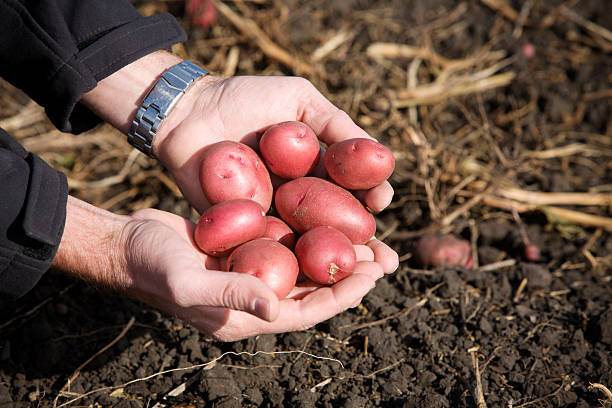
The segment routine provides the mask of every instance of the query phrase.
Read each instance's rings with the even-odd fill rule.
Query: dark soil
[[[602,387],[612,388],[612,234],[606,228],[564,222],[542,209],[520,213],[529,238],[542,249],[542,259],[534,264],[523,259],[519,227],[509,211],[484,198],[469,207],[459,207],[497,180],[506,180],[525,191],[608,193],[612,191],[612,105],[610,101],[612,77],[612,43],[564,14],[563,4],[600,28],[612,30],[612,14],[606,1],[506,2],[515,12],[525,11],[526,19],[487,6],[485,1],[313,1],[245,2],[241,13],[258,22],[275,42],[303,61],[320,45],[342,29],[352,37],[315,65],[318,72],[308,77],[329,98],[396,153],[397,169],[392,180],[397,193],[390,208],[377,216],[379,231],[404,260],[395,274],[381,280],[360,306],[304,332],[261,336],[234,343],[216,343],[193,329],[144,305],[71,280],[51,271],[28,296],[0,308],[0,407],[57,406],[76,398],[69,406],[288,407],[478,407],[476,386],[480,380],[485,404],[490,407],[599,407],[612,405]],[[476,53],[503,50],[511,60],[501,71],[517,74],[510,84],[483,92],[449,97],[414,109],[393,107],[391,103],[405,86],[413,59],[388,59],[378,62],[365,55],[368,44],[381,41],[427,47],[450,59],[463,59]],[[241,53],[235,74],[297,74],[292,68],[274,62],[222,17],[210,30],[192,27],[184,20],[190,39],[183,51],[218,73],[226,67],[229,48],[236,46]],[[460,213],[444,230],[476,242],[479,268],[418,269],[410,254],[416,239],[425,232],[443,229],[443,219],[458,209]],[[112,211],[129,212],[140,203],[190,216],[190,209],[160,178],[130,177],[121,184],[96,192],[74,189],[72,193],[99,205],[136,185],[139,193],[109,205]],[[65,171],[77,171],[79,156],[85,161],[99,153],[91,146],[59,151],[77,164],[48,159]],[[137,2],[143,12],[168,10],[183,19],[182,2]],[[441,67],[426,58],[417,69],[418,85],[434,81]],[[544,151],[576,144],[588,147],[549,158],[528,156],[527,151]],[[612,205],[562,207],[611,218]],[[4,92],[14,103],[1,112],[6,118],[27,101],[4,85]],[[24,139],[49,129],[43,122],[36,130],[19,129]],[[129,331],[107,350],[95,355],[117,337],[133,318]],[[467,160],[483,166],[483,172],[464,172]],[[116,170],[111,163],[89,178],[104,177]],[[535,57],[528,58],[520,52],[525,43],[535,46]],[[64,393],[59,392],[77,369],[91,357]],[[455,73],[475,72],[487,67],[484,56],[478,68]],[[143,160],[142,168],[156,170],[155,163]],[[465,177],[472,177],[472,183],[460,184]],[[188,367],[154,376],[158,372]]]

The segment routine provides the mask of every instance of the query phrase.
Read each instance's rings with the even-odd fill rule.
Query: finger
[[[362,274],[368,276],[373,280],[377,280],[384,276],[384,272],[381,265],[373,261],[362,260],[356,263],[355,267],[352,274]],[[296,285],[289,295],[285,298],[289,299],[298,300],[303,298],[308,294],[327,285],[322,285],[309,280],[307,280]]]
[[[381,264],[371,261],[364,261],[356,263],[353,275],[357,274],[361,274],[367,276],[376,281],[377,280],[384,276],[385,273]]]
[[[374,253],[371,248],[366,245],[354,245],[356,256],[357,261],[374,261]]]
[[[353,122],[349,115],[335,106],[318,91],[314,86],[310,85],[307,89],[301,103],[302,107],[302,115],[298,119],[311,127],[320,140],[329,145],[344,140],[354,138],[373,138]]]
[[[211,333],[216,339],[224,341],[232,341],[256,335],[288,332],[307,329],[340,313],[351,307],[358,302],[376,285],[371,277],[361,274],[354,274],[329,287],[323,287],[313,291],[300,300],[285,299],[281,301],[280,313],[277,319],[271,322],[258,319],[251,315],[236,311],[230,311],[226,313],[217,312],[210,316],[211,308],[199,309],[202,314],[217,320],[213,322],[209,319],[194,322],[194,318],[190,319],[197,328],[219,327]]]
[[[267,321],[273,321],[279,315],[279,300],[273,291],[258,278],[245,274],[215,271],[199,271],[198,275],[183,273],[179,274],[182,280],[173,282],[173,293],[177,294],[176,299],[177,304],[182,307],[209,306],[225,308],[247,312]]]
[[[366,245],[373,251],[374,255],[374,259],[376,263],[380,264],[385,274],[386,273],[391,273],[398,269],[399,263],[399,258],[397,253],[391,248],[387,245],[380,241],[376,239],[371,239]]]
[[[375,212],[379,212],[386,208],[391,202],[393,198],[394,192],[393,188],[388,181],[384,181],[383,183],[368,190],[359,190],[354,192],[356,196],[366,207]]]

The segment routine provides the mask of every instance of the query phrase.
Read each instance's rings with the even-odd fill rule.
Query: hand
[[[353,122],[347,114],[334,106],[325,98],[305,79],[293,77],[236,77],[225,79],[208,76],[201,79],[186,93],[160,130],[154,141],[153,149],[165,167],[169,169],[189,202],[201,212],[207,208],[208,204],[198,183],[199,158],[203,149],[210,144],[224,140],[240,141],[256,148],[259,134],[272,125],[286,121],[300,121],[310,126],[324,143],[331,144],[342,140],[359,137],[370,138],[367,134]],[[371,210],[380,211],[390,203],[394,192],[387,181],[377,187],[357,194]]]
[[[153,306],[182,319],[218,340],[231,341],[259,334],[284,332],[308,328],[339,313],[352,306],[356,306],[384,273],[379,258],[388,256],[386,246],[374,240],[366,245],[355,246],[359,261],[354,274],[332,287],[320,287],[310,283],[300,285],[285,299],[279,301],[275,294],[258,279],[249,275],[221,271],[223,260],[207,256],[196,249],[192,240],[194,224],[176,215],[152,209],[140,210],[129,216],[121,216],[112,214],[70,197],[65,232],[53,266],[80,278],[122,291]]]
[[[187,322],[218,340],[232,341],[260,334],[286,332],[306,329],[360,303],[362,297],[374,287],[376,280],[383,276],[384,271],[378,258],[388,256],[386,246],[375,239],[366,245],[354,246],[359,258],[353,275],[330,287],[322,287],[311,282],[300,284],[284,299],[279,301],[274,293],[258,279],[248,275],[219,271],[226,260],[207,256],[197,250],[191,238],[196,225],[176,215],[148,208],[132,214],[130,223],[123,235],[128,248],[139,248],[138,252],[128,253],[127,269],[134,280],[129,291],[150,304]]]

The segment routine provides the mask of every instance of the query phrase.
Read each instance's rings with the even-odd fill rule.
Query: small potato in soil
[[[257,277],[273,290],[280,300],[285,298],[295,286],[299,270],[298,262],[294,254],[286,247],[280,243],[267,238],[259,238],[243,244],[236,248],[230,255],[227,261],[227,270],[231,272],[245,273]]]
[[[337,184],[348,189],[357,190],[369,189],[380,184],[390,177],[394,169],[395,161],[391,150],[374,140],[365,138],[355,138],[329,145],[325,155],[325,167],[329,175]]]
[[[450,234],[430,234],[422,236],[416,245],[415,252],[417,261],[424,267],[443,267],[462,266],[470,269],[473,265],[473,261],[470,244],[465,240],[457,238]]]
[[[313,281],[317,283],[326,285],[335,283],[345,278],[351,274],[355,266],[356,260],[356,253],[350,240],[341,231],[329,226],[321,226],[308,231],[299,238],[295,248],[295,252],[301,269],[305,275]]]
[[[365,208],[350,192],[328,181],[313,177],[303,177],[288,182],[280,186],[277,190],[275,198],[275,207],[282,219],[290,225],[294,230],[300,234],[319,226],[331,226],[339,230],[347,236],[353,244],[364,244],[374,235],[376,228],[374,217]]]
[[[209,146],[202,155],[199,172],[199,178],[205,196],[211,204],[216,204],[221,202],[239,198],[253,200],[260,204],[267,213],[272,202],[273,190],[269,174],[263,162],[254,150],[244,144],[231,141],[222,141]]]
[[[259,142],[259,146],[261,154],[269,170],[273,173],[285,179],[293,179],[307,175],[316,166],[319,156],[320,147],[318,139],[310,127],[301,122],[295,121],[290,121],[277,124],[267,129],[262,136]]]
[[[235,199],[213,205],[203,213],[194,231],[194,239],[199,248],[208,255],[217,256],[226,256],[231,249],[241,244],[262,236],[266,229],[266,217],[263,208],[255,201],[244,199]]]
[[[264,233],[263,237],[269,238],[275,241],[279,242],[284,245],[290,249],[294,249],[296,242],[296,237],[293,231],[287,224],[280,219],[276,217],[272,216],[266,216],[266,229]]]

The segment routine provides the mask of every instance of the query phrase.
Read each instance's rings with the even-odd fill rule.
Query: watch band
[[[129,143],[137,149],[151,157],[155,157],[152,150],[152,142],[161,124],[180,98],[190,86],[194,83],[196,79],[209,73],[190,61],[184,61],[167,69],[151,89],[140,106],[132,122],[130,130],[127,135]]]

